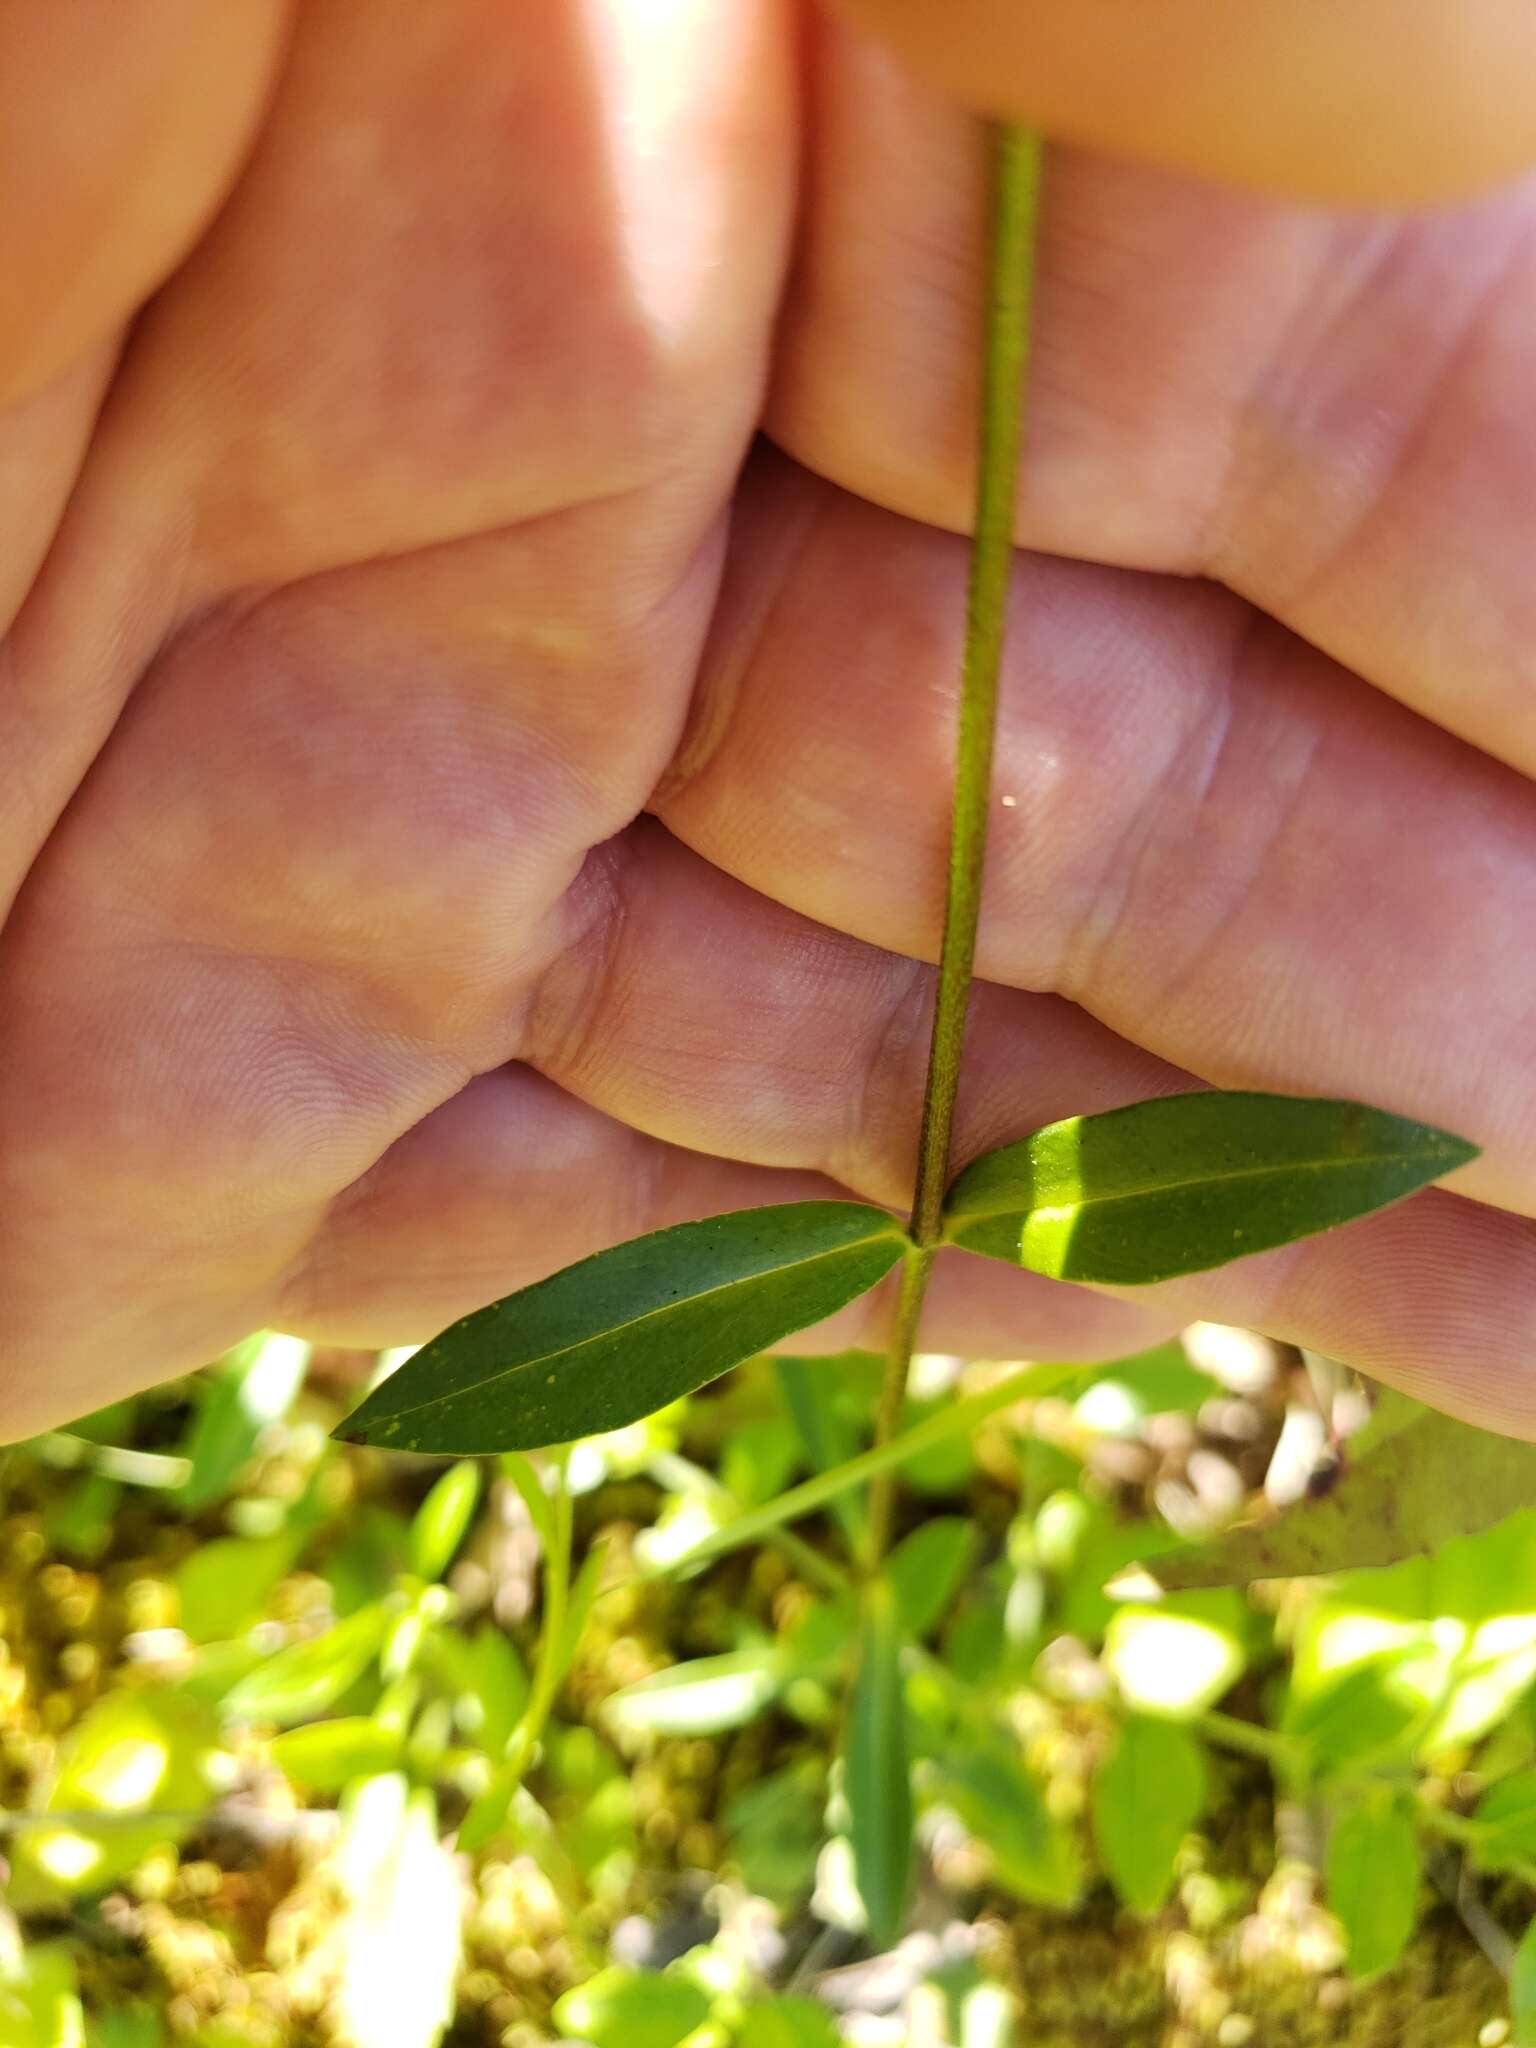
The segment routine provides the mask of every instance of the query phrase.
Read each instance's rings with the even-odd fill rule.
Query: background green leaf
[[[808,1757],[753,1782],[731,1799],[724,1816],[731,1854],[751,1892],[768,1899],[787,1913],[799,1905],[810,1892],[824,1832],[825,1772],[819,1758]]]
[[[194,1513],[223,1497],[256,1450],[265,1431],[287,1414],[304,1381],[312,1348],[302,1340],[274,1332],[264,1332],[236,1348],[204,1377],[201,1403],[183,1449],[191,1470],[179,1493],[186,1512]]]
[[[710,1734],[746,1725],[776,1697],[786,1677],[785,1656],[776,1642],[767,1641],[738,1651],[671,1666],[618,1691],[607,1700],[603,1715],[617,1732],[686,1736]]]
[[[545,1470],[521,1452],[510,1451],[503,1454],[498,1462],[502,1473],[515,1487],[528,1511],[530,1522],[546,1552],[552,1547],[555,1538],[554,1505],[552,1496],[545,1482]]]
[[[1473,1815],[1481,1833],[1474,1852],[1482,1868],[1497,1868],[1508,1862],[1536,1860],[1536,1769],[1526,1769],[1487,1789]]]
[[[72,1816],[67,1822],[17,1829],[8,1852],[13,1862],[9,1898],[17,1908],[102,1890],[164,1843],[183,1840],[210,1799],[205,1763],[217,1744],[217,1724],[208,1706],[181,1693],[147,1688],[108,1695],[83,1717],[60,1750],[57,1767],[42,1810]],[[100,1831],[73,1817],[92,1813],[104,1816]]]
[[[49,1505],[43,1529],[51,1547],[78,1559],[95,1560],[109,1546],[123,1491],[122,1483],[98,1471],[88,1471]]]
[[[873,1941],[881,1947],[890,1947],[900,1934],[908,1901],[912,1852],[913,1813],[904,1690],[900,1664],[902,1637],[891,1587],[879,1578],[866,1587],[861,1620],[857,1671],[848,1714],[844,1747],[844,1783],[855,1878]]]
[[[1413,1732],[1423,1719],[1423,1702],[1399,1682],[1404,1660],[1402,1653],[1388,1652],[1342,1669],[1314,1691],[1299,1695],[1293,1690],[1282,1723],[1283,1731],[1301,1747],[1306,1771],[1316,1778],[1410,1754]]]
[[[85,2048],[165,2048],[166,2035],[158,2013],[153,2006],[138,2004],[94,2015],[86,2025]]]
[[[1241,1675],[1245,1661],[1239,1614],[1181,1611],[1179,1604],[1127,1605],[1116,1608],[1106,1627],[1103,1662],[1126,1703],[1143,1714],[1188,1721],[1213,1706]]]
[[[560,1998],[554,2009],[554,2020],[566,2036],[597,2048],[677,2048],[680,2043],[710,2016],[710,1999],[696,1984],[676,1975],[654,1974],[614,1965]]]
[[[972,1739],[946,1756],[939,1792],[991,1855],[998,1879],[1020,1898],[1032,1904],[1063,1909],[1075,1906],[1085,1881],[1082,1860],[1070,1833],[1051,1815],[1041,1788],[1017,1753],[996,1736]]]
[[[491,1623],[484,1623],[464,1646],[466,1655],[456,1676],[462,1693],[460,1717],[473,1740],[489,1755],[500,1758],[528,1701],[530,1682],[523,1661],[502,1630]],[[444,1633],[433,1642],[464,1640]]]
[[[848,1397],[850,1380],[878,1382],[883,1361],[864,1351],[820,1358],[781,1357],[775,1360],[775,1372],[788,1409],[814,1472],[830,1471],[850,1459],[860,1447],[859,1419]],[[834,1496],[827,1510],[840,1526],[851,1554],[861,1555],[867,1518],[867,1503],[863,1489]]]
[[[1328,1845],[1327,1878],[1329,1904],[1343,1926],[1347,1948],[1347,1966],[1353,1975],[1366,1976],[1393,1964],[1404,1950],[1416,1923],[1419,1876],[1419,1844],[1414,1824],[1393,1797],[1379,1794],[1367,1797],[1341,1815],[1334,1824]]]
[[[942,1620],[974,1560],[981,1542],[974,1524],[959,1517],[934,1517],[915,1528],[889,1555],[881,1568],[893,1592],[898,1625],[908,1639],[921,1640]]]
[[[288,1731],[273,1738],[268,1750],[273,1761],[295,1785],[321,1792],[338,1792],[354,1779],[390,1771],[399,1760],[400,1744],[398,1734],[367,1716],[351,1716],[332,1719]]]
[[[410,1527],[409,1542],[411,1569],[420,1577],[434,1582],[444,1574],[469,1530],[479,1498],[482,1477],[477,1463],[466,1459],[453,1466],[437,1480],[422,1503]]]
[[[1063,1279],[1121,1285],[1146,1284],[1208,1268],[1330,1228],[1400,1199],[1475,1158],[1477,1149],[1444,1132],[1358,1104],[1219,1090],[1161,1098],[1103,1114],[1062,1120],[976,1161],[955,1180],[945,1201],[945,1238],[958,1246]]]
[[[1186,1728],[1165,1720],[1133,1716],[1122,1727],[1115,1749],[1095,1775],[1092,1807],[1094,1835],[1105,1870],[1126,1904],[1140,1914],[1152,1914],[1162,1906],[1171,1888],[1178,1849],[1198,1818],[1205,1800],[1205,1768],[1201,1747]]]
[[[826,2008],[812,1999],[800,1997],[782,1997],[750,2008],[743,2019],[737,2033],[738,2048],[841,2048],[843,2038]]]
[[[1330,1491],[1260,1523],[1237,1528],[1192,1552],[1158,1560],[1152,1569],[1167,1589],[1246,1583],[1255,1579],[1303,1576],[1397,1562],[1490,1526],[1536,1499],[1536,1445],[1490,1433],[1438,1413],[1431,1413],[1395,1432],[1359,1462],[1350,1462]]]
[[[322,1713],[351,1687],[380,1652],[393,1619],[382,1604],[375,1604],[333,1625],[323,1635],[288,1646],[240,1680],[225,1697],[224,1708],[235,1719],[287,1724]]]
[[[193,1550],[178,1568],[175,1579],[180,1625],[193,1642],[202,1643],[233,1637],[264,1608],[273,1590],[292,1567],[303,1542],[303,1530],[256,1538],[221,1538]]]
[[[83,2048],[85,2037],[77,1967],[73,1956],[63,1944],[34,1944],[0,1972],[0,2041],[8,2048]]]
[[[808,1202],[726,1215],[652,1234],[592,1257],[455,1324],[373,1391],[337,1433],[347,1439],[397,1450],[468,1453],[562,1443],[638,1420],[866,1292],[894,1265],[907,1240],[900,1226],[886,1213],[858,1203]]]

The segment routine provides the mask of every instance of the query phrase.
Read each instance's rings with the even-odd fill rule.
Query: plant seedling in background
[[[599,1254],[457,1322],[376,1388],[337,1432],[347,1440],[405,1452],[466,1455],[554,1446],[638,1420],[850,1303],[900,1268],[874,1448],[864,1461],[873,1489],[859,1528],[864,1589],[844,1780],[858,1883],[874,1937],[892,1939],[904,1915],[911,1822],[900,1667],[907,1633],[879,1568],[889,1543],[895,1458],[885,1457],[897,1429],[934,1257],[948,1246],[1074,1282],[1134,1287],[1209,1268],[1337,1226],[1410,1195],[1476,1156],[1462,1139],[1364,1105],[1245,1092],[1196,1092],[1052,1123],[951,1173],[952,1131],[979,921],[1021,432],[1041,159],[1035,139],[1011,127],[998,132],[976,509],[945,915],[912,1213],[906,1223],[859,1201],[814,1201],[741,1212],[665,1230]]]

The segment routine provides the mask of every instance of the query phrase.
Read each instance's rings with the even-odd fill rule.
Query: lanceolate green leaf
[[[1512,1861],[1528,1861],[1536,1857],[1536,1770],[1526,1769],[1495,1785],[1481,1798],[1474,1817],[1479,1833],[1473,1848],[1479,1867],[1493,1870]]]
[[[826,1359],[778,1358],[774,1368],[790,1416],[815,1473],[829,1471],[854,1456],[859,1444],[857,1431],[837,1395],[849,1383],[845,1363],[861,1363],[866,1355],[857,1352]],[[867,1505],[861,1491],[837,1495],[829,1504],[829,1512],[838,1522],[850,1552],[859,1553],[867,1525]]]
[[[1437,1413],[1430,1413],[1389,1437],[1357,1464],[1348,1465],[1329,1493],[1259,1523],[1238,1527],[1189,1554],[1157,1559],[1149,1568],[1167,1590],[1247,1582],[1257,1579],[1304,1576],[1386,1564],[1433,1551],[1454,1538],[1474,1533],[1536,1502],[1536,1445],[1487,1432]]]
[[[1417,1834],[1410,1818],[1390,1796],[1373,1792],[1337,1820],[1330,1836],[1327,1860],[1328,1900],[1343,1927],[1347,1946],[1347,1966],[1352,1975],[1365,1977],[1397,1961],[1412,1934],[1416,1918],[1420,1866]]]
[[[434,1485],[413,1519],[408,1538],[412,1570],[424,1579],[435,1580],[443,1576],[469,1529],[479,1499],[481,1476],[478,1466],[465,1460],[450,1468]]]
[[[553,2016],[561,2032],[595,2048],[681,2048],[710,2017],[710,1998],[697,1984],[684,1978],[613,1965],[565,1995],[557,2003]]]
[[[939,1781],[940,1798],[955,1809],[965,1826],[987,1848],[1000,1883],[1029,1903],[1064,1910],[1072,1908],[1082,1891],[1085,1873],[1073,1833],[1049,1811],[1044,1794],[1012,1742],[996,1733],[977,1739],[970,1735],[946,1761]]]
[[[606,1431],[639,1419],[857,1298],[890,1270],[908,1241],[900,1225],[883,1212],[859,1203],[811,1202],[729,1214],[659,1232],[598,1254],[455,1324],[374,1390],[337,1433],[348,1440],[404,1451],[454,1453],[536,1448]]]
[[[1062,1279],[1117,1285],[1145,1284],[1212,1267],[1333,1227],[1413,1193],[1476,1156],[1475,1148],[1443,1132],[1360,1104],[1262,1094],[1206,1092],[1158,1099],[1103,1114],[1066,1119],[973,1162],[953,1183],[945,1202],[945,1237],[949,1243]]]
[[[930,1518],[904,1538],[886,1560],[882,1570],[892,1589],[899,1626],[905,1636],[915,1641],[925,1637],[944,1617],[979,1549],[980,1535],[974,1523],[961,1517],[942,1516]]]
[[[1172,1886],[1177,1856],[1184,1837],[1198,1817],[1205,1799],[1205,1771],[1200,1745],[1185,1727],[1166,1720],[1134,1715],[1124,1724],[1116,1748],[1095,1777],[1093,1792],[1093,1830],[1105,1870],[1126,1903],[1135,1913],[1150,1914],[1160,1909]]]
[[[746,1725],[771,1703],[789,1675],[789,1666],[778,1643],[768,1642],[725,1654],[674,1665],[620,1690],[605,1702],[604,1717],[620,1733],[642,1732],[681,1737],[712,1734]]]
[[[900,1934],[909,1892],[913,1818],[904,1692],[900,1664],[902,1639],[892,1588],[879,1578],[866,1587],[857,1673],[850,1703],[844,1754],[844,1776],[855,1877],[873,1941],[882,1948],[891,1946]]]
[[[180,1493],[181,1504],[188,1513],[199,1512],[230,1489],[236,1477],[255,1452],[264,1431],[283,1418],[293,1404],[308,1369],[311,1346],[298,1339],[276,1333],[265,1333],[237,1348],[205,1382],[201,1405],[184,1448],[191,1469]]]
[[[339,1792],[355,1780],[391,1770],[400,1762],[401,1740],[397,1733],[368,1716],[348,1716],[325,1720],[295,1728],[273,1738],[268,1749],[272,1761],[296,1785],[322,1792]]]
[[[269,1721],[282,1727],[324,1712],[356,1682],[380,1651],[391,1622],[390,1611],[377,1602],[336,1623],[322,1635],[285,1647],[238,1682],[224,1698],[226,1714],[238,1720]]]

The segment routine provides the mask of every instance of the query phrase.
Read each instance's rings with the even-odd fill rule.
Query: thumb
[[[849,11],[877,30],[935,85],[988,113],[1029,123],[1066,141],[1304,197],[1383,202],[1452,197],[1509,176],[1536,160],[1536,11],[1527,0],[942,0],[843,0]]]
[[[69,0],[69,5],[6,5],[0,0],[0,74],[5,86],[5,118],[0,140],[0,402],[11,403],[57,375],[109,335],[176,263],[221,197],[249,138],[280,50],[289,0]]]

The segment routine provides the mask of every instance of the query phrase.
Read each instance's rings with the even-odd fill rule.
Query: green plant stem
[[[942,1234],[942,1207],[949,1176],[954,1116],[976,950],[989,819],[997,704],[1013,554],[1013,523],[1023,419],[1041,154],[1037,138],[1014,125],[997,130],[978,471],[943,935],[920,1134],[911,1231],[915,1249],[905,1258],[877,1421],[877,1445],[889,1440],[899,1421],[931,1265]],[[894,1482],[888,1474],[872,1489],[868,1562],[877,1565],[890,1536]]]
[[[874,1440],[877,1447],[891,1442],[900,1428],[912,1358],[934,1257],[932,1249],[915,1247],[905,1253],[901,1266],[899,1287],[877,1411]],[[896,1467],[885,1469],[871,1487],[868,1518],[865,1533],[865,1564],[870,1571],[877,1569],[889,1546],[894,1509]]]
[[[565,1669],[564,1654],[571,1587],[573,1508],[568,1482],[569,1445],[554,1452],[555,1489],[553,1493],[551,1539],[545,1551],[544,1598],[537,1658],[528,1700],[489,1786],[478,1796],[460,1829],[460,1848],[478,1849],[500,1829],[536,1753]]]
[[[662,1452],[651,1458],[649,1470],[659,1483],[676,1491],[695,1490],[733,1517],[747,1511],[738,1496],[703,1468],[674,1453]],[[765,1533],[773,1544],[807,1583],[837,1597],[848,1590],[848,1577],[837,1566],[792,1531],[778,1527]]]
[[[1279,1774],[1294,1764],[1297,1745],[1283,1734],[1216,1710],[1210,1710],[1200,1716],[1194,1725],[1206,1738],[1217,1745],[1267,1763]]]
[[[506,1766],[513,1790],[520,1783],[542,1735],[563,1673],[563,1656],[571,1582],[573,1507],[568,1481],[569,1447],[562,1447],[555,1460],[555,1489],[553,1499],[553,1540],[545,1563],[544,1605],[534,1677],[526,1707],[509,1746]]]
[[[948,1406],[908,1430],[826,1472],[819,1473],[770,1502],[744,1512],[678,1556],[641,1574],[642,1580],[657,1580],[687,1574],[791,1521],[818,1510],[842,1494],[894,1470],[925,1451],[957,1436],[968,1435],[988,1416],[1041,1393],[1056,1383],[1049,1367],[1028,1364],[978,1393]]]

